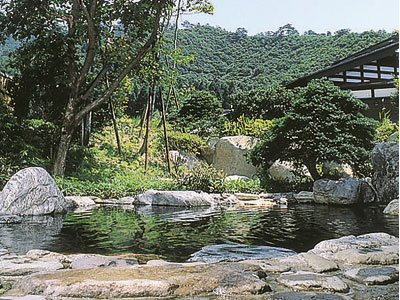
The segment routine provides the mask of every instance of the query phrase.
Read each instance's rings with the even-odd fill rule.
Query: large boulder
[[[305,176],[311,179],[311,175],[305,166],[303,168],[299,169],[296,168],[289,162],[277,160],[272,165],[267,171],[270,177],[275,181],[286,183],[302,182]]]
[[[315,203],[324,204],[328,204],[347,205],[365,203],[371,203],[375,201],[375,196],[374,192],[368,182],[351,177],[348,177],[337,180],[322,179],[315,181],[313,186],[314,198]]]
[[[327,162],[322,163],[322,172],[324,177],[335,178],[341,178],[351,176],[353,176],[353,171],[351,167],[347,164],[339,164],[335,162],[331,161]]]
[[[371,159],[374,171],[372,179],[372,183],[375,187],[377,191],[379,199],[379,202],[386,204],[392,200],[398,198],[399,194],[399,143],[382,143],[376,145],[372,151],[371,155]]]
[[[256,145],[258,139],[248,136],[231,136],[218,139],[214,138],[210,139],[207,143],[207,147],[202,154],[208,163],[212,164],[215,168],[223,171],[227,176],[236,175],[251,177],[257,173],[258,169],[247,161],[245,153]]]
[[[163,191],[149,190],[144,193],[137,196],[133,204],[142,205],[165,206],[190,207],[213,206],[215,202],[214,198],[210,195],[206,193],[201,192],[189,191]]]
[[[40,215],[64,213],[66,212],[69,205],[54,180],[45,169],[38,167],[32,167],[30,168],[22,169],[10,178],[0,195],[0,214],[34,215]]]

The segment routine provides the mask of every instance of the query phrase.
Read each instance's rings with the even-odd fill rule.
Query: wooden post
[[[148,167],[149,156],[148,152],[149,148],[149,141],[151,125],[152,114],[152,110],[151,107],[153,107],[154,100],[154,96],[153,91],[154,91],[153,87],[150,88],[149,103],[149,107],[147,116],[147,120],[146,133],[144,142],[145,160],[145,175],[147,175]]]
[[[114,107],[112,101],[112,97],[110,97],[109,100],[109,104],[114,128],[116,139],[119,155],[122,156],[122,150],[119,135],[117,123],[115,113]],[[108,77],[106,77],[106,84],[107,88],[109,88],[109,84]]]
[[[169,147],[168,138],[166,120],[165,107],[164,100],[162,92],[162,88],[160,86],[159,90],[161,102],[162,110],[162,117],[164,133],[165,143],[166,157],[168,166],[168,170],[170,174],[172,174],[171,161],[170,162]]]

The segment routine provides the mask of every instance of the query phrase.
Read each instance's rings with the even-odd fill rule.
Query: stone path
[[[33,250],[24,255],[14,255],[3,250],[0,254],[0,284],[1,300],[90,299],[173,299],[244,299],[300,300],[323,299],[331,300],[342,299],[398,299],[398,238],[382,233],[355,236],[321,242],[313,249],[307,252],[284,257],[233,262],[221,262],[208,264],[200,262],[180,263],[171,263],[160,260],[152,260],[140,265],[137,259],[131,256],[107,256],[83,254],[66,255],[40,250]]]

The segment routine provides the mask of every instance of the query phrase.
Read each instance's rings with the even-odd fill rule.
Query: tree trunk
[[[65,171],[65,164],[68,151],[72,138],[74,130],[74,126],[69,125],[64,122],[61,129],[61,134],[60,141],[58,145],[57,149],[52,168],[52,174],[55,175],[59,176],[63,176]]]
[[[82,146],[88,146],[91,132],[92,118],[92,112],[90,112],[90,113],[86,115],[81,124],[82,124],[81,141]]]
[[[306,166],[312,177],[314,181],[315,181],[321,178],[321,177],[316,168],[316,163],[314,162],[308,162],[306,165]]]

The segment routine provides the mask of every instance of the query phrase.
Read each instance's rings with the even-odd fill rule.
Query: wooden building
[[[351,90],[352,94],[367,104],[369,108],[365,115],[375,119],[379,119],[381,115],[388,112],[392,120],[399,121],[399,115],[398,107],[393,104],[392,96],[396,91],[394,78],[398,78],[399,70],[399,36],[395,35],[377,44],[356,53],[341,60],[334,62],[331,66],[291,82],[285,87],[290,88],[300,86],[304,86],[313,79],[325,77],[332,81],[342,89]]]

